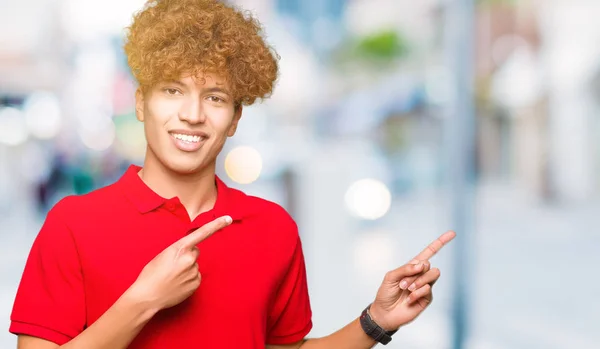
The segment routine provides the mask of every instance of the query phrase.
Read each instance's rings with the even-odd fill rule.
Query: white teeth
[[[174,138],[181,140],[186,142],[195,143],[199,142],[204,139],[204,137],[188,135],[178,134],[172,134]]]

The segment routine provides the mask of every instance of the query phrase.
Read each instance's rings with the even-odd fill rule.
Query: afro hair
[[[142,11],[134,15],[133,22],[129,27],[124,48],[130,68],[141,89],[145,91],[160,82],[177,79],[183,74],[190,74],[201,78],[204,73],[214,73],[224,78],[228,82],[236,104],[251,105],[259,98],[264,99],[271,95],[278,72],[278,54],[263,40],[261,24],[250,14],[224,4],[216,0],[156,0],[147,2]]]

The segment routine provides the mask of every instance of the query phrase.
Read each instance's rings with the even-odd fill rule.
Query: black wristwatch
[[[363,329],[367,335],[383,345],[387,345],[392,339],[392,335],[396,333],[398,330],[390,331],[386,331],[376,323],[371,317],[369,311],[371,304],[369,304],[363,311],[360,317],[360,323]]]

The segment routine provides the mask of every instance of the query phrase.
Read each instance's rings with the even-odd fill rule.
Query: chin
[[[177,174],[183,175],[187,175],[196,174],[202,172],[203,168],[198,164],[170,164],[167,166],[169,170]]]
[[[151,152],[149,158],[153,162],[157,162],[167,171],[177,175],[191,175],[200,174],[209,170],[212,164],[216,159],[211,162],[209,158],[203,153],[190,154],[190,153],[185,154],[166,152]]]
[[[185,159],[188,161],[169,161],[162,163],[172,172],[181,175],[188,175],[199,174],[207,170],[208,166],[204,161],[189,161],[189,159]]]

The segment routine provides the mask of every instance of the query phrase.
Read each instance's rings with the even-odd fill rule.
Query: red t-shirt
[[[217,232],[199,244],[200,254],[198,262],[202,278],[202,284],[192,296],[177,306],[161,311],[148,323],[128,348],[160,349],[171,348],[208,348],[231,349],[264,348],[265,344],[289,344],[302,340],[312,328],[311,313],[302,248],[295,222],[283,208],[273,203],[228,187],[216,177],[218,197],[214,208],[191,221],[185,209],[177,198],[166,199],[153,192],[138,176],[139,167],[131,166],[118,182],[83,196],[70,196],[59,202],[50,212],[32,247],[17,294],[11,318],[10,332],[39,337],[61,345],[74,338],[106,312],[135,280],[145,265],[164,249],[188,233],[221,215],[230,215],[234,221],[231,225]]]

